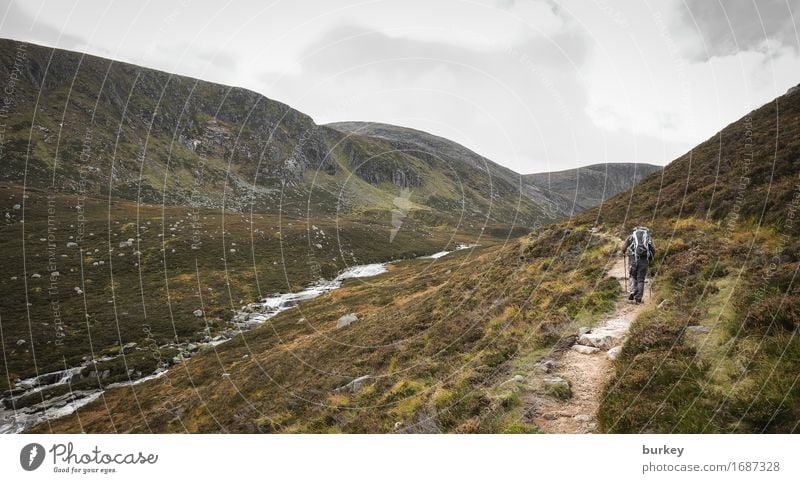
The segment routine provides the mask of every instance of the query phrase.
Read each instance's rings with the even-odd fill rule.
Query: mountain
[[[327,124],[328,127],[352,136],[366,136],[388,142],[392,147],[401,151],[424,153],[434,153],[435,157],[447,165],[444,169],[452,171],[458,176],[459,165],[466,164],[474,169],[488,174],[491,181],[489,187],[493,192],[493,199],[518,199],[524,203],[531,199],[538,207],[543,207],[549,221],[569,216],[571,206],[568,199],[559,193],[549,192],[537,186],[527,182],[523,176],[488,159],[450,140],[414,129],[380,123],[351,121]]]
[[[341,123],[321,127],[305,114],[253,92],[78,53],[0,39],[0,75],[11,80],[2,112],[0,195],[4,217],[0,225],[0,250],[7,255],[2,267],[9,276],[0,278],[0,300],[5,378],[0,378],[0,399],[4,405],[30,408],[52,396],[59,405],[76,390],[94,390],[178,364],[196,348],[232,338],[240,328],[233,320],[244,305],[279,294],[299,293],[356,266],[421,257],[465,245],[501,245],[572,212],[571,200],[524,183],[521,176],[451,141],[407,128],[367,123]],[[81,379],[22,396],[15,384],[44,375],[43,382],[66,367],[81,369]]]
[[[346,432],[536,432],[541,398],[552,402],[571,398],[570,382],[557,377],[557,360],[577,339],[580,327],[591,327],[621,304],[618,282],[608,276],[608,268],[618,260],[621,239],[636,223],[650,226],[657,246],[651,304],[634,322],[613,368],[613,377],[598,400],[598,431],[620,432],[794,432],[800,419],[800,337],[800,296],[795,279],[800,260],[797,181],[800,170],[800,92],[792,92],[752,112],[628,190],[583,213],[506,243],[460,251],[438,259],[397,262],[388,272],[320,296],[211,351],[201,352],[160,380],[106,391],[103,399],[78,410],[78,414],[36,427],[36,431]]]
[[[648,175],[661,169],[660,166],[642,163],[602,163],[568,170],[530,174],[523,176],[525,183],[538,188],[542,191],[558,195],[571,201],[573,205],[570,214],[574,214],[597,205],[614,195],[627,191]]]
[[[531,226],[551,215],[539,205],[548,198],[522,186],[519,175],[490,162],[473,162],[479,156],[449,142],[398,149],[393,141],[363,133],[353,135],[315,124],[309,116],[252,91],[221,85],[88,55],[0,39],[0,74],[8,76],[15,70],[19,76],[9,105],[2,180],[63,193],[120,198],[138,202],[233,210],[320,216],[378,217],[385,224],[401,190],[407,190],[409,218],[423,217],[428,225],[464,226],[478,232],[482,225]]]

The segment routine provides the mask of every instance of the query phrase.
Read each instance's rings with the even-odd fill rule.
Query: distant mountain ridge
[[[661,166],[643,163],[600,163],[567,170],[529,174],[523,176],[525,182],[546,192],[559,195],[575,203],[571,215],[597,205],[603,201],[617,194],[628,190],[652,173],[661,170]]]
[[[560,171],[521,175],[484,157],[453,141],[411,128],[381,123],[356,121],[328,123],[327,127],[352,135],[364,135],[389,141],[399,148],[416,148],[436,153],[448,159],[462,159],[475,168],[490,172],[494,178],[501,179],[512,185],[517,185],[525,196],[532,199],[547,209],[556,218],[563,218],[594,206],[616,194],[629,189],[648,175],[661,169],[660,166],[642,163],[610,163],[596,164],[574,169]]]

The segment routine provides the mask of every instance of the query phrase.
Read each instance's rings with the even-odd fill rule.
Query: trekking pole
[[[629,280],[630,276],[628,272],[627,265],[627,255],[623,253],[624,272],[625,288],[625,292],[629,292]]]

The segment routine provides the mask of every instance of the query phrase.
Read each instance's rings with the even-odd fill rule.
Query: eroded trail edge
[[[641,305],[632,304],[624,297],[626,280],[624,260],[620,258],[608,271],[608,276],[615,278],[621,283],[620,301],[614,313],[587,332],[581,333],[571,347],[554,355],[551,361],[547,361],[542,381],[550,395],[535,398],[534,422],[546,433],[594,433],[596,426],[596,416],[604,388],[612,376],[613,367],[612,363],[625,341],[631,324],[641,312],[651,307],[654,302],[647,292]]]

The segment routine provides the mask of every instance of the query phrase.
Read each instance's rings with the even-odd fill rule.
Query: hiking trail
[[[622,288],[616,310],[609,317],[602,321],[585,334],[579,334],[573,346],[555,354],[543,380],[551,384],[560,378],[570,381],[572,396],[565,400],[554,397],[537,396],[533,402],[533,421],[546,433],[587,433],[594,432],[596,425],[596,417],[603,391],[613,373],[612,358],[615,358],[624,342],[631,324],[641,312],[652,307],[653,301],[646,285],[643,304],[633,304],[627,300],[626,277],[623,258],[620,258],[608,271],[608,276],[618,279]]]

